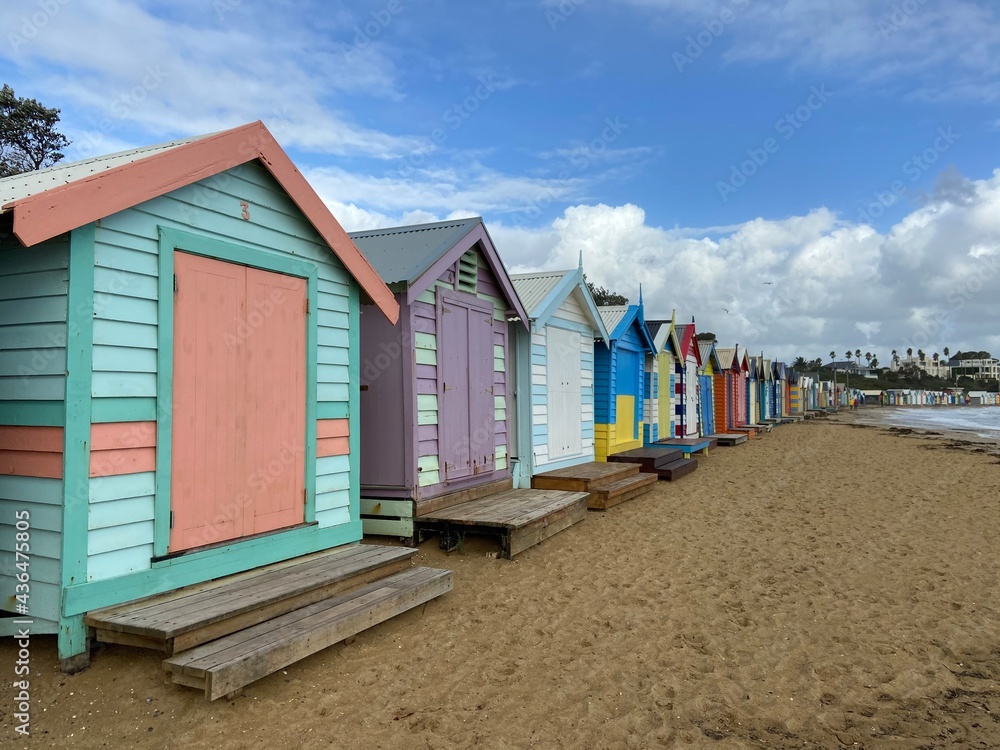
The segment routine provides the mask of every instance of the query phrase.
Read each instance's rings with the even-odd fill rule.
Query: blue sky
[[[513,270],[572,266],[582,249],[589,275],[635,299],[642,280],[649,317],[677,314],[733,343],[781,356],[819,356],[860,347],[887,361],[890,349],[1000,348],[997,294],[1000,288],[1000,10],[986,0],[841,0],[521,0],[505,3],[385,0],[346,3],[236,0],[154,2],[26,0],[0,6],[0,66],[17,93],[62,108],[63,130],[75,141],[66,157],[75,159],[263,119],[347,229],[482,214],[504,258]]]

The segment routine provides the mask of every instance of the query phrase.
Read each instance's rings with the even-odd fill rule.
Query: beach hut
[[[646,445],[675,436],[675,387],[677,380],[675,365],[680,347],[676,332],[675,323],[673,318],[669,320],[646,321],[646,327],[654,344],[655,352],[647,356],[645,391],[644,423]]]
[[[532,474],[567,467],[594,460],[594,340],[609,343],[608,334],[584,277],[582,265],[574,270],[513,275],[510,279],[530,318],[530,331],[517,322],[511,323],[516,367],[516,440],[511,462],[515,487],[530,487]]]
[[[735,421],[737,427],[747,426],[749,422],[748,415],[750,370],[749,359],[745,350],[740,350],[737,344],[737,353],[736,358],[738,365],[736,407]]]
[[[599,307],[599,312],[609,336],[608,343],[599,340],[595,344],[595,456],[598,461],[605,461],[609,455],[642,447],[644,439],[643,419],[644,405],[643,391],[646,355],[656,352],[655,346],[645,325],[643,303],[641,295],[637,305]]]
[[[747,424],[753,426],[759,424],[759,361],[757,357],[752,356],[748,356],[747,397]]]
[[[702,365],[699,371],[699,394],[700,398],[699,409],[699,422],[702,436],[707,436],[716,434],[714,384],[716,373],[722,373],[722,367],[716,351],[715,341],[699,341],[698,344]]]
[[[362,510],[366,533],[413,537],[413,519],[429,501],[476,488],[499,489],[511,477],[508,461],[514,429],[508,384],[513,382],[509,350],[509,315],[526,331],[529,319],[480,217],[351,233],[351,237],[393,292],[402,313],[396,325],[362,307],[360,338],[362,361],[360,389]]]
[[[784,363],[779,361],[775,361],[772,368],[773,376],[774,410],[775,418],[780,420],[788,416],[788,412],[787,375]]]
[[[0,180],[0,515],[7,530],[20,518],[30,539],[30,632],[58,634],[58,654],[70,672],[87,664],[89,625],[101,639],[172,650],[172,637],[151,626],[137,635],[105,609],[209,580],[218,594],[228,575],[243,572],[246,595],[271,614],[282,611],[276,586],[258,592],[245,573],[282,560],[291,587],[298,569],[290,559],[360,541],[359,494],[358,327],[362,301],[369,317],[391,326],[400,311],[389,290],[261,122],[222,132],[57,166]],[[13,562],[0,573],[0,592],[11,610],[19,590]],[[202,610],[192,604],[183,621],[201,623]],[[312,653],[290,633],[284,647]],[[19,626],[9,619],[0,622],[6,633]],[[216,622],[215,639],[227,634]]]
[[[699,382],[698,373],[701,364],[694,319],[691,324],[675,325],[677,340],[680,348],[675,364],[676,383],[675,388],[675,438],[694,438],[699,436],[698,397]]]
[[[771,360],[762,357],[760,361],[761,363],[759,381],[759,399],[760,405],[761,421],[771,421],[775,419],[774,406],[773,377],[774,377]]]

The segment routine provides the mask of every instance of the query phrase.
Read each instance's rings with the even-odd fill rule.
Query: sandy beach
[[[463,554],[444,555],[431,540],[421,547],[416,563],[455,569],[454,592],[250,686],[240,698],[209,704],[200,693],[163,683],[157,654],[118,646],[100,649],[88,671],[71,677],[59,674],[52,637],[32,642],[32,747],[233,748],[880,748],[1000,748],[1000,462],[994,454],[948,449],[947,442],[852,425],[854,414],[834,418],[786,426],[740,447],[713,451],[692,475],[581,523],[508,562],[487,556],[496,546],[484,540],[467,541]],[[1,745],[14,746],[10,666],[0,691]],[[0,663],[13,664],[13,643],[0,642]]]

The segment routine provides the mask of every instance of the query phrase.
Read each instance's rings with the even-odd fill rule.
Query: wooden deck
[[[584,492],[587,496],[587,508],[602,511],[650,491],[656,482],[656,475],[640,473],[641,465],[637,463],[616,461],[588,462],[563,469],[555,470],[535,475],[532,479],[532,488]]]
[[[412,567],[344,594],[323,600],[167,658],[162,665],[169,682],[204,690],[209,701],[235,694],[247,685],[312,654],[450,591],[452,587],[452,571],[419,567]]]
[[[718,446],[726,447],[730,447],[748,442],[748,436],[743,433],[715,433],[715,434],[707,436],[708,437],[716,440]]]
[[[88,612],[84,618],[85,624],[94,628],[99,641],[155,649],[170,655],[212,640],[409,568],[416,550],[368,545],[356,545],[324,551],[133,602]]]
[[[586,517],[588,493],[582,491],[570,492],[535,489],[512,489],[468,502],[449,506],[414,518],[418,537],[424,532],[437,532],[440,536],[442,549],[453,550],[465,533],[499,535],[501,542],[501,556],[508,559],[578,522]]]
[[[607,457],[607,462],[632,463],[639,464],[642,471],[648,471],[675,460],[683,458],[683,449],[652,445],[611,455]]]
[[[673,481],[692,472],[697,469],[697,460],[690,457],[685,457],[683,448],[651,445],[643,448],[609,456],[607,461],[628,462],[639,464],[642,473],[655,474],[658,478]]]
[[[655,445],[661,447],[672,447],[682,449],[686,458],[690,458],[695,453],[700,453],[707,454],[710,448],[715,447],[715,442],[712,438],[699,437],[697,438],[674,438],[657,441]]]

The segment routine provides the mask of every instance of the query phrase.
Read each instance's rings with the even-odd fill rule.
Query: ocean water
[[[887,409],[865,409],[867,413],[877,417],[883,424],[933,430],[954,430],[968,432],[988,439],[1000,439],[1000,406],[938,406],[936,407],[908,407]],[[878,410],[882,414],[875,415]]]

